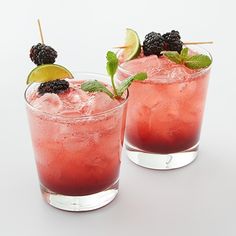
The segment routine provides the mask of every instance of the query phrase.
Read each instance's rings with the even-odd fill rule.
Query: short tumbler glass
[[[118,192],[119,173],[124,135],[126,112],[128,93],[126,99],[121,103],[112,109],[93,115],[84,115],[76,117],[69,117],[51,114],[41,111],[31,105],[27,99],[28,95],[38,85],[34,84],[29,85],[25,92],[25,98],[32,140],[42,195],[46,202],[55,207],[63,210],[74,211],[86,211],[99,208],[109,203],[114,199]],[[78,73],[76,76],[81,80],[98,80],[106,83],[110,80],[104,75],[84,73]]]
[[[188,79],[183,81],[176,80],[176,82],[167,83],[161,83],[153,79],[144,81],[135,81],[131,86],[129,90],[130,94],[128,105],[126,128],[126,136],[125,134],[127,152],[129,159],[138,165],[149,168],[165,170],[178,168],[186,165],[190,163],[197,157],[198,151],[200,133],[207,91],[210,70],[210,66],[209,68],[198,70],[190,75]],[[116,78],[118,82],[132,75],[132,73],[124,68],[124,63],[119,66]],[[199,53],[211,56],[207,51],[199,47],[191,47],[189,48]]]

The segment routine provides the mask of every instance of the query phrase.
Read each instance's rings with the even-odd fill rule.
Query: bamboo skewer
[[[213,44],[213,41],[204,41],[206,42],[202,41],[204,42],[185,42],[182,44],[187,45],[192,45],[205,44]]]
[[[184,45],[192,45],[207,44],[213,44],[213,41],[204,41],[200,42],[202,41],[199,41],[195,42],[183,42]],[[123,46],[118,46],[112,47],[115,49],[124,49],[129,47],[131,45],[121,45]]]
[[[40,36],[42,44],[44,44],[44,40],[41,26],[40,20],[39,19],[37,20],[40,34]]]

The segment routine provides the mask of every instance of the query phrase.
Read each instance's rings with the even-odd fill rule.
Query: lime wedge
[[[125,47],[126,46],[127,46],[122,52],[122,58],[126,61],[136,58],[140,53],[141,51],[141,46],[139,37],[136,31],[135,31],[131,29],[127,28],[126,31]]]
[[[69,70],[64,67],[60,65],[54,64],[46,64],[38,66],[32,70],[28,76],[27,80],[27,84],[35,82],[45,82],[58,79],[71,78],[73,78],[73,76]]]

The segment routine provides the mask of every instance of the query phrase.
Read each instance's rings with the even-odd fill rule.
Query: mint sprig
[[[133,81],[142,81],[146,79],[147,77],[147,73],[145,73],[141,72],[122,81],[120,85],[118,86],[117,91],[118,96],[122,96],[122,94],[126,91]]]
[[[186,46],[186,48],[184,48],[181,50],[180,57],[182,60],[182,61],[187,60],[188,56],[189,58],[188,52],[189,54],[189,50]]]
[[[164,56],[165,56],[170,60],[178,64],[183,64],[187,67],[191,69],[200,69],[209,67],[211,65],[212,61],[210,57],[206,55],[200,54],[195,55],[191,56],[190,57],[188,48],[183,48],[181,51],[181,53],[179,53],[175,51],[167,51],[163,52]]]
[[[210,58],[206,55],[198,54],[200,55],[195,55],[191,57],[186,60],[185,61],[184,63],[188,68],[193,69],[198,69],[205,68],[211,65],[212,62]]]
[[[81,84],[81,89],[87,92],[103,92],[105,93],[113,99],[114,98],[118,98],[122,97],[123,94],[128,88],[132,83],[134,81],[141,81],[146,79],[147,77],[147,73],[142,73],[144,72],[139,73],[124,80],[116,87],[114,80],[114,76],[117,70],[119,61],[115,53],[110,51],[108,51],[106,57],[107,60],[106,67],[108,75],[111,77],[111,81],[114,93],[114,94],[103,84],[97,80],[93,80],[87,81]]]
[[[114,81],[114,76],[118,67],[118,59],[115,53],[111,51],[108,51],[106,56],[107,62],[106,67],[108,75],[110,75],[113,89],[114,91],[115,96],[117,96],[117,92]]]
[[[178,64],[182,64],[182,58],[181,58],[179,53],[176,51],[168,51],[164,52],[164,55],[170,60]]]
[[[112,96],[114,96],[112,92],[106,88],[103,84],[96,80],[92,81],[87,81],[82,84],[81,85],[81,89],[87,92],[103,92],[105,93],[112,98],[114,97]]]

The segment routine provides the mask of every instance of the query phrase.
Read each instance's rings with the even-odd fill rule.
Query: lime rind
[[[46,64],[38,66],[31,71],[27,78],[27,84],[29,84],[35,82],[46,82],[58,79],[73,78],[73,76],[71,72],[69,70],[62,66],[57,64]]]
[[[127,28],[126,30],[126,34],[125,45],[127,46],[122,52],[124,60],[127,61],[138,57],[141,51],[141,46],[139,37],[136,31],[132,30],[134,29]]]

